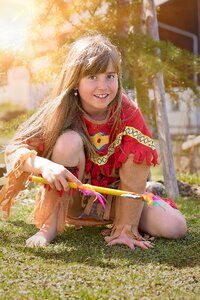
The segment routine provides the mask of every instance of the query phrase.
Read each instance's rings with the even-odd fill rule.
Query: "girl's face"
[[[83,109],[95,120],[102,120],[105,118],[108,105],[112,102],[116,95],[118,90],[118,76],[111,62],[106,69],[105,73],[100,73],[86,76],[81,79],[78,86],[78,89]]]

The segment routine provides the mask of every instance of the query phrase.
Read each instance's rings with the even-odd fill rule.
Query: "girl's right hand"
[[[63,190],[68,191],[69,187],[68,182],[69,181],[73,182],[79,186],[82,184],[73,174],[62,165],[57,163],[55,163],[47,159],[45,159],[45,160],[41,167],[41,173],[42,177],[46,179],[49,183],[50,187],[59,191]]]

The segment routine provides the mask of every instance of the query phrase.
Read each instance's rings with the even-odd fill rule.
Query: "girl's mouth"
[[[108,96],[110,95],[108,94],[100,94],[96,95],[93,95],[96,97],[100,99],[104,99]]]

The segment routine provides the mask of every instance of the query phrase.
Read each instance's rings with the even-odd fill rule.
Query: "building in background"
[[[163,40],[167,40],[171,42],[175,45],[179,47],[187,50],[194,53],[196,55],[200,53],[200,0],[172,0],[164,1],[160,0],[155,0],[156,5],[159,6],[158,11],[158,20],[160,39]]]
[[[157,18],[158,16],[159,35],[161,40],[169,41],[178,47],[191,52],[195,55],[200,55],[200,0],[154,0],[158,11]],[[200,134],[200,107],[194,107],[192,94],[190,90],[178,94],[179,96],[179,100],[175,105],[167,96],[167,103],[168,115],[170,126],[171,135],[188,135],[192,134],[196,135]],[[194,73],[193,80],[200,85],[200,79]]]

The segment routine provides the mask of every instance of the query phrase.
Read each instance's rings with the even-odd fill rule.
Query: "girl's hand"
[[[138,247],[144,250],[151,248],[153,248],[153,244],[150,241],[136,240],[127,235],[123,233],[121,233],[119,237],[110,241],[108,240],[110,239],[105,237],[105,241],[109,243],[107,243],[108,246],[112,246],[118,244],[126,245],[127,246],[131,249],[133,250],[137,247]]]
[[[67,191],[69,189],[68,182],[69,181],[73,182],[79,186],[82,184],[73,174],[62,165],[54,162],[48,159],[38,156],[32,156],[25,160],[22,166],[23,171],[27,172],[34,173],[42,174],[43,178],[47,180],[48,181],[51,188],[55,189],[59,191],[63,190]]]
[[[66,192],[69,188],[68,181],[74,182],[78,186],[80,186],[82,184],[70,171],[66,169],[63,165],[55,163],[51,161],[46,159],[41,167],[41,171],[42,177],[46,179],[48,181],[51,188],[60,191],[64,189]]]

